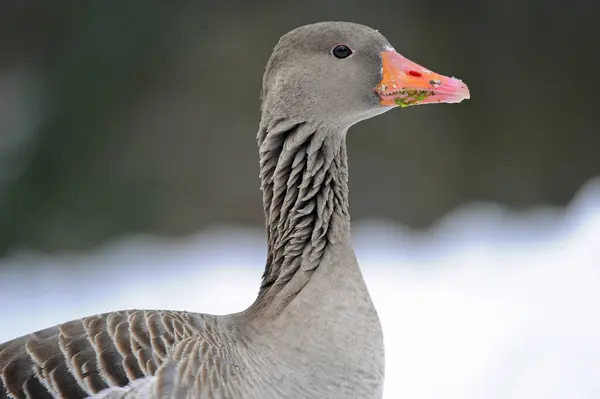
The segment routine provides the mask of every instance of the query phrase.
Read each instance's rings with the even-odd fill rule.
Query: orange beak
[[[460,79],[444,76],[431,71],[411,61],[391,49],[381,53],[382,61],[382,81],[376,86],[375,91],[381,98],[380,104],[386,106],[397,106],[406,107],[412,105],[435,103],[457,103],[470,98],[470,94],[468,88]]]

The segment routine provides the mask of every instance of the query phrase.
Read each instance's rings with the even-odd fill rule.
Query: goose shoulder
[[[127,389],[140,390],[151,381],[154,388],[175,383],[188,385],[199,384],[208,389],[222,387],[228,374],[233,374],[236,366],[230,352],[231,346],[222,343],[234,339],[235,330],[226,331],[223,321],[209,315],[171,311],[149,310],[130,310],[103,314],[75,320],[21,337],[0,345],[0,372],[3,388],[0,392],[0,398],[51,398],[56,397],[85,398],[109,389],[119,392],[117,388],[127,386],[134,381]],[[177,368],[167,367],[167,362],[177,362]],[[157,375],[157,370],[164,364],[164,369]]]

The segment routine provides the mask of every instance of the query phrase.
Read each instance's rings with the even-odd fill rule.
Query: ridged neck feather
[[[345,139],[346,129],[312,121],[304,121],[300,118],[279,118],[270,120],[263,115],[258,137],[260,156],[260,174],[268,242],[268,254],[259,297],[285,289],[287,296],[293,296],[304,287],[319,264],[327,246],[340,240],[349,238],[350,220],[348,210],[348,174]]]

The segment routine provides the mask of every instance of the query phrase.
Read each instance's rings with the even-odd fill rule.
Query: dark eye
[[[348,57],[352,54],[352,50],[347,46],[345,45],[337,45],[337,46],[333,48],[332,53],[336,58],[343,59]]]

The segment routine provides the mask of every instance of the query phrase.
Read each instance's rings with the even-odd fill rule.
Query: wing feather
[[[187,397],[181,392],[222,392],[227,376],[232,374],[230,349],[223,345],[222,326],[211,316],[179,312],[142,310],[131,310],[98,315],[75,320],[0,344],[0,399],[15,398],[33,398],[38,399],[57,398],[76,399],[92,397],[99,398],[149,397],[170,399]],[[149,391],[155,396],[145,396]]]

